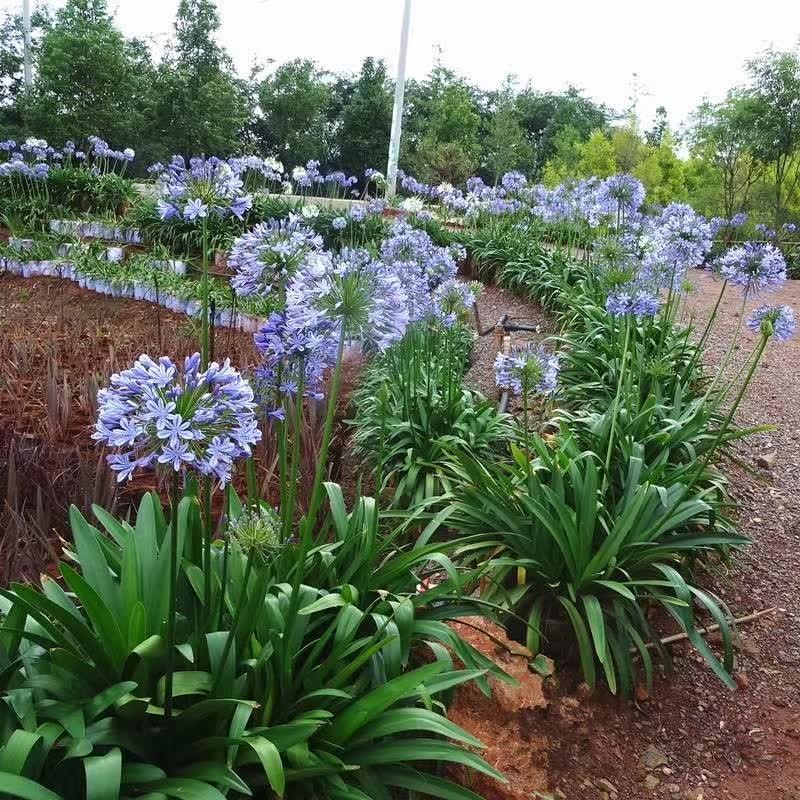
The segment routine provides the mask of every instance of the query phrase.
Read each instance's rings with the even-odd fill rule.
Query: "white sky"
[[[627,106],[634,71],[646,95],[640,100],[640,114],[647,125],[657,104],[666,106],[673,126],[677,126],[705,95],[716,100],[743,77],[743,61],[765,47],[789,48],[800,38],[800,3],[795,0],[674,0],[666,4],[643,0],[560,0],[413,0],[407,74],[420,78],[431,68],[439,53],[443,63],[483,88],[495,88],[509,72],[541,89],[561,89],[571,83],[619,110]],[[355,71],[365,56],[383,57],[393,73],[397,56],[402,0],[217,0],[223,21],[220,39],[242,74],[247,74],[253,62],[280,62],[306,56],[333,70]],[[168,38],[178,0],[109,0],[109,7],[116,10],[116,21],[127,35],[150,36],[161,46]],[[0,7],[15,5],[15,0],[0,0]]]

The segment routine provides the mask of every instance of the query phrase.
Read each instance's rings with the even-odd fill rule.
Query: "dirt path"
[[[775,430],[751,437],[737,455],[752,472],[730,463],[727,467],[742,529],[754,539],[751,547],[737,556],[729,573],[709,576],[704,580],[722,596],[736,616],[775,606],[779,611],[741,630],[737,648],[737,692],[727,691],[688,647],[675,647],[675,673],[658,683],[654,695],[629,704],[601,692],[593,698],[571,690],[575,677],[560,671],[546,691],[548,703],[533,710],[523,707],[508,719],[523,723],[525,734],[550,743],[539,749],[535,767],[525,774],[514,775],[511,786],[497,793],[497,797],[531,797],[534,792],[569,800],[636,800],[653,797],[674,800],[800,800],[800,426],[800,336],[784,345],[773,341],[737,417],[741,425],[774,424]],[[710,369],[722,360],[741,311],[741,295],[729,291],[721,304],[719,318],[707,345],[707,362]],[[701,329],[717,300],[720,287],[707,272],[692,274],[696,288],[687,307]],[[790,282],[781,292],[748,304],[748,310],[761,303],[786,303],[800,312],[800,282]],[[745,330],[733,364],[751,351],[757,337]],[[523,314],[518,300],[513,300],[514,315],[542,315],[531,307]],[[499,305],[505,298],[489,289],[489,297]],[[542,783],[543,767],[549,779]]]

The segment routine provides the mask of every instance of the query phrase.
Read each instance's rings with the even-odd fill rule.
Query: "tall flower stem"
[[[340,335],[337,352],[337,356],[332,379],[320,450],[318,454],[313,486],[310,499],[308,512],[305,519],[303,534],[308,535],[314,527],[322,498],[323,481],[327,467],[327,460],[336,408],[341,384],[343,355],[346,336],[346,330],[343,323]]]
[[[173,682],[176,640],[176,605],[178,562],[178,531],[179,477],[177,473],[173,477],[171,492],[170,550],[169,573],[169,600],[167,626],[167,660],[165,678],[165,700],[164,713],[166,723],[171,720],[173,709]]]
[[[283,536],[285,540],[291,537],[296,503],[301,441],[301,432],[303,403],[305,367],[302,357],[299,362],[299,371],[297,391],[295,395],[293,434],[288,486],[288,500],[286,512],[283,516]]]
[[[739,339],[743,324],[747,299],[746,293],[743,297],[738,320],[732,339],[715,376],[704,397],[707,400],[723,376],[729,365]]]
[[[201,286],[201,346],[202,368],[204,369],[208,368],[210,339],[209,310],[209,276],[207,218],[203,216],[202,221],[202,263]]]
[[[697,362],[698,357],[702,354],[705,343],[715,322],[719,308],[728,284],[727,280],[724,281],[714,307],[705,327],[692,358],[682,377],[684,381],[688,380]]]
[[[616,430],[616,422],[619,411],[620,398],[625,374],[630,336],[630,316],[626,315],[625,334],[621,357],[621,361],[615,396],[612,406],[612,414],[610,432],[605,461],[604,489],[608,482]]]
[[[755,349],[749,369],[738,393],[728,412],[703,460],[698,467],[688,485],[687,490],[693,487],[701,475],[703,471],[708,465],[728,430],[746,392],[769,340],[770,335],[762,334],[761,340]]]
[[[207,623],[211,618],[212,612],[211,605],[212,583],[211,549],[213,533],[212,527],[212,510],[213,478],[205,477],[203,481],[202,535],[203,543],[203,570],[204,574],[203,617]]]

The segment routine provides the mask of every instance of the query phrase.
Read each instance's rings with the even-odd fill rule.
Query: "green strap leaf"
[[[3,794],[22,800],[63,800],[63,798],[32,780],[10,773],[0,771],[0,787],[2,787]]]
[[[122,764],[121,752],[118,748],[114,748],[105,755],[85,758],[83,762],[84,766],[86,785],[86,800],[118,800],[120,795]]]

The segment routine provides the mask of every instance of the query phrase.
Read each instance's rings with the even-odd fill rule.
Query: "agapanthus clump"
[[[538,345],[526,345],[511,348],[508,354],[498,353],[494,364],[496,384],[499,388],[507,390],[517,396],[536,394],[550,395],[556,390],[559,367],[559,358]]]
[[[222,217],[230,215],[242,219],[252,206],[252,196],[243,193],[243,182],[228,162],[215,157],[204,158],[198,157],[190,159],[188,169],[182,156],[173,156],[171,163],[157,176],[162,196],[158,202],[158,211],[162,220],[177,219],[192,221],[205,218],[211,215]]]
[[[309,253],[321,251],[323,244],[322,237],[309,228],[295,214],[285,219],[271,219],[258,225],[235,241],[228,262],[235,273],[231,280],[231,285],[239,296],[265,295],[284,282],[293,274]]]
[[[261,438],[254,412],[256,406],[251,385],[226,361],[221,365],[213,361],[205,371],[200,370],[201,356],[197,353],[185,359],[182,369],[165,356],[156,361],[146,355],[141,355],[132,367],[112,376],[109,387],[98,392],[98,417],[93,438],[118,451],[107,458],[119,481],[128,480],[136,470],[161,466],[175,473],[191,470],[205,476],[213,476],[223,485],[230,482],[234,461],[251,455],[251,449]]]
[[[780,342],[788,341],[794,335],[796,328],[795,316],[792,308],[786,305],[771,306],[763,305],[752,312],[746,323],[749,329],[766,337],[773,337]]]
[[[745,297],[753,296],[765,291],[773,291],[783,286],[787,277],[785,260],[782,253],[773,244],[757,242],[749,242],[732,247],[713,264],[722,277],[731,284],[741,287]]]

